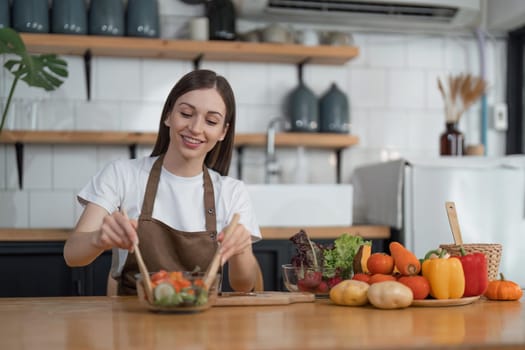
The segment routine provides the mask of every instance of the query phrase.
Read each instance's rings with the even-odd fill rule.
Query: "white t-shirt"
[[[142,206],[146,186],[150,171],[157,157],[146,157],[138,159],[117,160],[110,163],[97,173],[85,187],[78,193],[78,200],[83,206],[88,202],[92,202],[104,208],[110,213],[125,208],[129,217],[133,219],[138,219]],[[181,177],[173,174],[162,167],[152,217],[177,230],[192,232],[205,231],[203,177],[202,173],[193,177]],[[224,227],[228,224],[235,213],[240,213],[240,222],[251,232],[253,243],[261,239],[260,230],[255,217],[249,195],[243,182],[208,169],[214,190],[217,227],[217,232],[221,232]],[[113,278],[119,276],[127,256],[128,250],[118,249],[118,253],[114,249],[111,269]]]

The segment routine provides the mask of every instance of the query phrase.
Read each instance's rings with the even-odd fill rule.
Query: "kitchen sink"
[[[349,184],[257,184],[247,186],[254,208],[258,222],[261,227],[289,227],[326,226],[352,226],[353,187]]]

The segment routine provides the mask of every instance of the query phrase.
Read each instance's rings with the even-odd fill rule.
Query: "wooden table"
[[[525,349],[525,297],[515,302],[499,302],[480,300],[470,305],[434,308],[426,307],[412,307],[401,310],[381,310],[370,307],[344,307],[332,305],[328,300],[317,300],[313,303],[296,304],[281,306],[215,307],[199,314],[158,314],[143,310],[135,297],[71,297],[67,298],[10,298],[0,299],[0,349],[18,349],[190,349],[340,349],[344,348],[365,349],[425,349],[438,348],[471,349]]]

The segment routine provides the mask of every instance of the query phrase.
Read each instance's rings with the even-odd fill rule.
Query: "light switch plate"
[[[508,126],[508,117],[507,104],[502,102],[498,103],[496,103],[493,108],[493,125],[495,130],[503,131],[507,130]]]

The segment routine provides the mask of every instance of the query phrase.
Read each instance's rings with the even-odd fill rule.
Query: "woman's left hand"
[[[225,237],[224,230],[220,232],[217,239],[221,244],[222,264],[229,260],[232,256],[239,255],[247,253],[252,253],[252,240],[250,232],[241,224],[237,224],[234,230]]]

